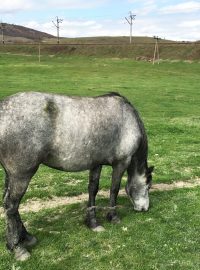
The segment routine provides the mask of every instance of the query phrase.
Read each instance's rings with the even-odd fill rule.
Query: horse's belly
[[[68,158],[64,158],[62,159],[58,157],[51,157],[43,162],[43,164],[44,164],[52,168],[53,168],[64,171],[71,172],[82,171],[90,169],[92,166],[92,162],[86,161],[81,161],[81,163],[75,162],[70,160],[69,162]]]
[[[83,147],[82,148],[76,149],[77,148],[71,149],[66,149],[66,151],[60,149],[57,151],[51,151],[43,163],[48,166],[51,167],[59,169],[65,171],[81,171],[90,169],[95,166],[102,164],[103,165],[111,165],[115,157],[114,153],[112,153],[112,149],[108,149],[104,148],[105,149],[104,151],[97,149],[92,148],[88,149]]]

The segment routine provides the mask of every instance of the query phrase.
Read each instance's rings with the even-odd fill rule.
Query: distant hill
[[[61,38],[60,41],[61,44],[86,44],[109,45],[125,45],[123,44],[129,45],[130,43],[130,37],[128,36],[99,36],[95,37],[87,37],[67,38]],[[147,37],[136,36],[132,37],[132,44],[143,44],[155,43],[155,39],[152,37]],[[174,42],[169,40],[164,39],[160,39],[159,41],[165,43],[169,43]],[[49,39],[48,42],[51,43],[56,43],[55,38],[53,39]]]
[[[98,37],[66,38],[60,38],[60,45],[57,44],[57,39],[55,36],[39,31],[18,25],[8,24],[3,24],[5,41],[3,45],[0,32],[0,52],[9,53],[34,54],[38,54],[38,44],[40,40],[40,47],[39,45],[41,55],[72,55],[89,56],[102,57],[125,58],[129,58],[146,61],[152,61],[154,54],[156,40],[152,37],[139,37],[133,36],[131,45],[128,36],[110,37],[112,36]],[[164,39],[159,39],[159,54],[161,59],[169,59],[196,60],[200,61],[200,41],[194,42],[176,42]]]
[[[89,43],[112,44],[129,44],[130,42],[130,37],[128,36],[100,36],[98,37],[92,37],[74,38],[64,38],[65,42],[69,42],[85,43]],[[151,43],[155,43],[155,41],[153,37],[141,36],[133,36],[132,39],[132,43]],[[160,41],[165,42],[171,42],[173,41],[162,39],[160,39]]]
[[[0,29],[3,25],[5,40],[5,42],[32,42],[44,39],[47,39],[54,38],[54,36],[46,33],[29,28],[23,26],[11,24],[3,23],[4,24],[0,24]]]
[[[0,23],[0,31],[3,25],[5,43],[32,43],[40,41],[45,43],[56,44],[57,42],[57,37],[41,31],[36,30],[26,27],[18,25],[5,23]],[[95,37],[89,37],[67,38],[60,38],[60,44],[94,44],[98,45],[105,44],[115,45],[120,44],[129,44],[129,36],[99,36]],[[154,37],[150,37],[132,36],[132,43],[137,44],[146,44],[155,43]],[[164,43],[174,43],[175,41],[163,39],[159,39],[159,42]],[[180,43],[185,43],[183,42],[177,42]],[[199,43],[200,41],[195,42]],[[1,36],[0,41],[1,43]]]
[[[57,43],[57,39],[55,36],[39,31],[33,29],[18,25],[5,23],[1,23],[3,24],[0,24],[0,29],[2,25],[4,29],[4,33],[5,43],[30,43],[35,42],[42,41],[46,43]],[[129,37],[127,36],[115,37],[105,37],[102,36],[98,37],[94,37],[72,38],[62,38],[60,39],[60,43],[65,44],[74,44],[72,43],[81,44],[116,44],[129,44]],[[154,38],[152,37],[133,37],[132,40],[135,43],[150,43],[154,42]],[[171,42],[168,40],[162,40],[162,42]]]

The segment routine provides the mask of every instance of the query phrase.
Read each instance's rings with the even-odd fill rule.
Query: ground
[[[71,57],[63,55],[53,56],[42,55],[40,64],[37,55],[30,51],[29,56],[0,54],[0,94],[1,98],[20,91],[40,91],[76,95],[87,95],[92,96],[101,94],[111,91],[117,91],[128,98],[138,110],[143,120],[147,131],[149,142],[149,165],[155,165],[153,180],[154,191],[150,193],[151,208],[147,213],[135,213],[128,198],[121,192],[118,202],[118,211],[122,222],[115,226],[107,222],[105,218],[107,210],[111,171],[109,167],[103,169],[100,185],[100,195],[97,200],[99,220],[106,230],[100,234],[96,234],[88,229],[84,224],[86,208],[88,177],[88,172],[76,173],[69,173],[61,172],[42,166],[32,180],[21,204],[22,217],[29,231],[38,237],[38,243],[31,251],[32,257],[25,263],[16,263],[12,256],[5,248],[5,221],[2,215],[0,219],[0,270],[12,269],[25,270],[61,269],[90,270],[114,269],[125,270],[174,270],[200,270],[199,249],[200,192],[199,181],[200,174],[199,131],[200,124],[199,105],[200,65],[198,61],[191,62],[167,61],[154,66],[150,63],[133,61],[133,59],[84,57],[76,56]],[[0,181],[0,190],[3,195],[3,181]],[[123,191],[126,181],[124,177],[121,185]],[[0,176],[3,180],[3,172],[1,168]]]

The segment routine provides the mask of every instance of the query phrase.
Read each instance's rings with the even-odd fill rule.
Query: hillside
[[[1,23],[3,24],[0,24],[0,30],[3,25],[4,39],[5,43],[32,43],[40,41],[42,42],[49,43],[57,43],[57,39],[55,36],[39,31],[33,29],[18,25],[5,23]],[[107,36],[103,37],[93,37],[71,38],[60,38],[60,43],[63,44],[98,44],[129,44],[129,37],[127,36],[115,37],[110,37]],[[154,42],[154,38],[152,37],[133,37],[133,40],[132,38],[133,43],[150,43]],[[170,42],[172,41],[166,40],[162,40],[162,42]]]
[[[133,36],[132,44],[130,44],[128,36],[114,37],[95,37],[73,38],[60,38],[60,43],[58,46],[56,37],[43,32],[21,26],[8,24],[4,24],[4,45],[0,40],[0,53],[11,53],[34,54],[38,55],[38,43],[40,43],[40,53],[43,55],[75,55],[84,56],[107,57],[132,58],[138,60],[152,61],[155,45],[155,39],[152,37],[137,37]],[[161,60],[162,59],[200,60],[200,42],[176,42],[163,39],[159,39],[159,52]]]
[[[46,33],[29,28],[23,26],[11,24],[4,23],[0,25],[0,29],[3,25],[4,36],[5,38],[5,42],[13,43],[18,42],[34,42],[40,40],[52,38],[54,38],[54,36]]]
[[[99,36],[95,37],[88,37],[68,38],[61,38],[60,41],[61,44],[105,44],[113,45],[122,44],[130,44],[130,40],[129,36]],[[132,42],[133,44],[144,43],[154,43],[155,41],[153,37],[148,37],[135,36],[132,38]],[[53,39],[49,39],[48,42],[53,43],[55,43],[55,38]],[[165,42],[171,42],[173,41],[163,39],[159,41]]]

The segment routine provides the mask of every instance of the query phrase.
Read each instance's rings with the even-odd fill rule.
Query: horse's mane
[[[96,96],[96,98],[105,97],[119,97],[123,99],[125,103],[127,103],[131,105],[133,108],[133,106],[126,97],[122,96],[120,93],[116,92],[109,92],[107,93],[102,95]]]

